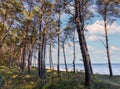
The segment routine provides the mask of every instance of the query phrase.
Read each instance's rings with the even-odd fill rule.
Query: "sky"
[[[92,63],[107,63],[107,59],[106,50],[103,44],[100,40],[103,40],[101,41],[105,42],[104,31],[104,30],[103,26],[102,26],[97,23],[102,21],[96,21],[92,24],[87,26],[88,31],[85,34],[88,48],[90,55],[90,56]],[[108,34],[109,40],[109,45],[110,53],[111,63],[120,63],[120,24],[119,24],[115,22],[113,24],[108,26],[109,31],[108,29],[109,36]],[[67,63],[72,63],[73,59],[73,48],[72,48],[73,46],[71,41],[70,43],[71,46],[70,47],[67,43],[65,46],[66,53]],[[79,43],[76,43],[76,63],[84,63],[80,60],[82,59]],[[57,63],[57,48],[55,47],[53,48],[52,49],[53,55],[53,59],[54,63]],[[60,54],[61,54],[60,59],[60,63],[64,63],[63,53],[62,52],[62,48],[59,50],[61,51]],[[49,61],[48,56],[46,62],[49,63]],[[77,37],[77,32],[76,34],[76,39]],[[75,40],[78,41],[78,39]],[[48,55],[48,52],[47,53]]]
[[[102,18],[97,16],[98,15],[93,8],[95,8],[95,5],[93,5],[90,7],[92,11],[93,11],[96,16],[96,17],[90,19],[91,23],[85,28],[89,31],[85,32],[86,42],[87,40],[87,46],[89,51],[90,57],[92,63],[108,63],[107,58],[106,49],[102,42],[105,42],[104,27],[105,26],[100,25],[102,22],[103,24],[103,22]],[[110,55],[111,63],[120,63],[120,18],[115,18],[116,20],[114,23],[110,24],[109,23],[107,27],[108,29],[108,33],[109,45]],[[65,47],[66,57],[67,63],[72,63],[73,61],[73,43],[71,42],[68,43],[70,44],[69,46],[66,42]],[[79,44],[78,41],[76,44],[76,63],[83,63]],[[63,14],[62,15],[61,20],[62,24],[62,28],[64,28],[67,24],[68,18],[69,20],[69,15]],[[53,47],[52,50],[52,58],[55,65],[57,62],[57,47]],[[61,47],[60,50],[60,63],[64,63],[63,51]],[[47,49],[46,63],[49,63],[49,52]],[[76,40],[77,42],[78,40],[77,32],[75,33],[76,35]]]
[[[86,39],[88,44],[89,51],[91,56],[91,61],[97,63],[107,63],[107,59],[106,50],[103,44],[100,40],[101,40],[105,43],[104,27],[98,24],[98,23],[102,21],[98,21],[98,20],[96,21],[92,24],[87,26],[89,36],[86,35]],[[120,58],[119,60],[120,52],[120,44],[119,46],[120,42],[120,24],[116,22],[115,21],[112,25],[108,25],[108,32],[109,46],[111,61],[113,63],[120,63]]]
[[[106,50],[103,44],[104,43],[101,43],[104,42],[105,42],[104,27],[98,23],[102,23],[102,20],[99,20],[95,19],[97,20],[92,23],[94,24],[89,24],[86,29],[89,31],[85,32],[86,39],[89,52],[92,64],[93,63],[107,63],[107,57]],[[108,33],[109,45],[110,53],[111,63],[120,63],[120,19],[116,19],[118,20],[111,25],[108,25]],[[71,42],[68,43],[70,44],[66,43],[65,45],[66,57],[67,63],[72,63],[73,61],[73,43]],[[78,41],[76,44],[76,63],[83,63],[79,44]],[[57,47],[53,47],[52,50],[52,56],[54,64],[58,63],[57,62]],[[61,47],[60,50],[60,63],[64,63],[63,51]],[[49,63],[49,57],[47,56],[46,58],[46,63]],[[66,23],[66,18],[68,17],[64,16],[62,17],[65,21]],[[76,40],[77,42],[78,40],[77,32],[75,33],[76,35]],[[48,56],[49,52],[47,50],[47,54]],[[66,24],[65,22],[64,25]],[[102,42],[101,42],[101,40],[102,40]]]

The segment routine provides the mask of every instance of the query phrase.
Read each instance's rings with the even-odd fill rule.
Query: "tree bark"
[[[78,5],[80,5],[78,0],[74,0],[75,2],[75,19],[77,30],[79,42],[80,47],[83,59],[84,66],[85,72],[85,86],[89,86],[90,84],[90,76],[91,78],[90,72],[89,59],[88,54],[89,54],[87,49],[85,48],[87,48],[85,36],[84,38],[84,22],[83,21],[84,17],[83,19],[79,11],[82,11],[83,9],[84,8],[79,8],[80,6]]]
[[[74,55],[73,63],[73,71],[75,74],[75,62],[76,58],[75,47],[75,32],[74,30],[73,39],[73,57]]]
[[[104,21],[105,25],[105,35],[106,45],[106,49],[108,61],[109,70],[110,76],[113,76],[111,63],[110,59],[109,46],[108,42],[108,38],[107,25],[106,21]]]
[[[42,33],[41,29],[41,25],[42,23],[40,21],[39,34],[39,42],[38,47],[39,45],[38,54],[38,74],[40,78],[41,74],[41,70],[40,72],[41,68],[41,43],[42,45],[41,38],[42,40],[41,35],[41,31]],[[42,17],[41,18],[42,20]]]
[[[106,49],[106,51],[108,60],[108,64],[109,68],[110,76],[113,76],[111,63],[110,59],[109,46],[108,41],[108,37],[107,24],[107,9],[108,7],[106,5],[104,12],[103,18],[104,22],[104,26],[105,36],[106,45],[105,43]]]
[[[57,58],[58,56],[57,63],[57,69],[58,77],[60,77],[60,70],[59,66],[60,62],[60,34],[58,32],[58,54]]]
[[[91,75],[92,73],[93,75],[93,71],[91,61],[89,54],[88,48],[87,47],[87,43],[85,41],[86,49],[88,53],[87,56],[88,54],[88,60],[90,68]],[[83,36],[85,40],[85,35],[83,35]]]
[[[59,11],[58,16],[59,14],[58,23],[58,30],[57,34],[58,36],[58,53],[57,58],[58,56],[57,63],[57,69],[58,77],[60,77],[60,66],[59,68],[60,62],[60,20],[61,16],[60,9],[60,5],[59,7]]]
[[[39,71],[38,69],[39,74],[39,78],[40,77],[44,79],[45,75],[45,56],[44,58],[45,54],[44,56],[45,52],[45,44],[46,46],[45,41],[45,34],[43,32],[42,39],[42,44],[40,45],[38,57],[39,61],[38,59],[39,65],[38,63],[39,69],[38,67]]]
[[[50,39],[49,52],[49,57],[50,69],[54,69],[54,67],[52,59],[52,37],[50,33]]]
[[[68,70],[66,60],[65,50],[64,43],[62,49],[63,47],[63,50],[64,60],[66,72],[68,72]]]
[[[43,52],[42,59],[42,77],[45,78],[45,66],[46,54],[46,33],[44,33],[43,36],[43,45],[42,54]]]
[[[31,67],[30,69],[31,64],[32,54],[31,50],[28,57],[28,73],[30,73]]]
[[[83,36],[83,32],[82,34],[81,31],[77,30],[79,39],[79,42],[80,46],[83,59],[85,72],[85,85],[88,86],[90,85],[90,68],[88,58],[87,52],[88,53],[86,49],[85,42],[85,40]]]
[[[23,55],[22,60],[22,66],[21,64],[22,73],[24,73],[25,65],[26,52],[26,37],[25,40],[23,49],[23,53],[22,57]]]

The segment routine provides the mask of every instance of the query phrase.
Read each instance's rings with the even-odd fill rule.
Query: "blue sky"
[[[92,22],[94,23],[87,26],[88,31],[85,33],[86,39],[87,42],[90,55],[90,56],[92,63],[107,63],[107,61],[106,50],[104,46],[100,40],[100,39],[104,42],[105,42],[104,33],[104,27],[98,24],[102,22],[101,20],[96,19],[96,21]],[[119,20],[117,24],[117,22],[115,22],[111,25],[108,25],[109,41],[110,48],[110,52],[111,62],[114,63],[120,63],[120,58],[119,60],[120,56],[120,29]],[[68,42],[72,45],[70,47],[67,43],[65,46],[66,53],[67,63],[72,63],[73,59],[73,49],[72,42]],[[76,43],[76,63],[84,63],[79,59],[82,59],[81,54],[80,47],[78,43]],[[55,48],[52,48],[53,55],[53,59],[54,63],[57,63],[57,47],[53,47]],[[60,54],[61,54],[60,59],[60,63],[64,63],[63,53],[62,52],[62,48],[59,50],[61,51]],[[47,56],[47,59],[46,62],[49,63],[49,57]],[[68,17],[64,16],[66,17],[63,17],[65,21],[66,21]],[[77,34],[76,32],[76,40],[78,40]],[[47,50],[47,54],[48,56],[48,52],[49,53]],[[65,22],[64,25],[66,24]]]

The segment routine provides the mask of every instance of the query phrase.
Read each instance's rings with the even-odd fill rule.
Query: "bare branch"
[[[105,48],[106,48],[106,44],[102,41],[104,40],[99,39],[101,43],[102,43]]]

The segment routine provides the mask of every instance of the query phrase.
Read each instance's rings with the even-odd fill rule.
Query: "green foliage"
[[[120,5],[119,7],[119,1],[115,0],[97,0],[96,3],[98,7],[97,8],[99,13],[100,13],[104,18],[106,14],[107,19],[109,19],[113,17],[113,16],[117,17],[118,16],[120,12],[119,13],[119,9]]]
[[[28,20],[32,20],[34,16],[34,13],[32,12],[26,11],[28,10],[23,10],[23,13],[26,19]]]
[[[46,80],[43,80],[38,77],[36,68],[32,68],[32,70],[30,74],[26,74],[28,73],[26,71],[24,75],[23,76],[20,72],[19,74],[19,70],[15,67],[11,69],[8,68],[4,66],[0,66],[0,74],[4,77],[2,78],[6,81],[5,82],[3,86],[2,89],[119,89],[120,85],[119,84],[120,80],[120,76],[116,76],[110,77],[106,75],[93,75],[92,78],[91,85],[88,87],[86,87],[83,85],[84,81],[84,74],[82,73],[76,72],[75,74],[71,72],[67,72],[67,73],[61,71],[60,79],[58,79],[56,72],[57,71],[48,71],[47,69],[46,74]]]

